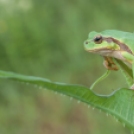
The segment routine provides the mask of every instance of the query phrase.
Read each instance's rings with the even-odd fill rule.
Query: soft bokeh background
[[[100,31],[108,29],[115,29],[132,32],[134,31],[134,1],[116,0],[109,1],[105,0],[33,0],[0,0],[0,69],[2,70],[11,71],[22,74],[43,77],[56,81],[72,84],[81,84],[89,87],[99,76],[105,72],[105,69],[102,64],[103,59],[97,55],[90,54],[84,51],[83,44],[84,40],[86,40],[89,32],[94,30],[96,31]],[[39,89],[35,87],[13,82],[5,80],[0,80],[0,134],[112,134],[114,133],[129,134],[129,130],[123,127],[121,123],[117,123],[114,118],[110,116],[108,117],[103,113],[101,113],[97,110],[88,109],[86,105],[82,103],[78,104],[76,100],[70,100],[69,97],[64,97],[47,90]],[[125,87],[127,86],[120,72],[113,72],[108,78],[96,86],[95,91],[99,93],[107,94],[120,87]]]

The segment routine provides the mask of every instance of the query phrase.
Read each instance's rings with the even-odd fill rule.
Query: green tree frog
[[[129,85],[130,89],[134,89],[134,33],[125,32],[121,31],[113,30],[107,30],[105,31],[100,32],[96,32],[94,31],[89,33],[88,39],[84,42],[84,47],[86,51],[97,54],[101,55],[104,59],[103,65],[107,70],[111,70],[115,71],[119,69],[121,69]]]

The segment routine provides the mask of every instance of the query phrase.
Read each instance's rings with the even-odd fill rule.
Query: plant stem
[[[109,75],[111,71],[109,70],[107,70],[106,73],[105,73],[100,77],[90,86],[90,90],[92,90],[97,83],[101,81],[107,77],[109,76],[107,75]]]

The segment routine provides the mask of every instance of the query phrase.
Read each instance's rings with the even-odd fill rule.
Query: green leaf
[[[115,59],[115,60],[119,65],[123,74],[124,75],[127,82],[130,88],[133,84],[133,76],[132,69],[129,68],[126,64],[121,61],[117,59]]]
[[[95,93],[87,88],[83,86],[77,85],[70,85],[61,83],[53,82],[50,81],[46,79],[37,77],[27,76],[17,74],[9,72],[1,71],[0,72],[0,78],[5,78],[9,79],[26,83],[28,83],[51,90],[61,93],[79,100],[87,104],[104,111],[105,112],[112,115],[133,131],[134,131],[134,92],[133,90],[123,89],[119,89],[115,91],[109,95],[100,95]]]

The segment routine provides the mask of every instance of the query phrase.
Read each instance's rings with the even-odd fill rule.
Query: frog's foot
[[[109,70],[114,70],[114,71],[118,70],[118,67],[117,66],[110,57],[104,57],[104,61],[103,64],[105,67],[106,68]]]

